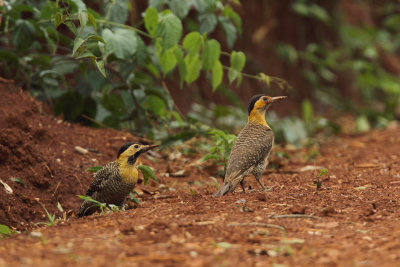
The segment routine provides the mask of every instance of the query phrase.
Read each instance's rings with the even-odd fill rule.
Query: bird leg
[[[266,191],[266,189],[264,185],[262,183],[260,179],[261,179],[261,175],[258,175],[254,177],[256,178],[256,179],[259,184],[262,188],[263,191]]]
[[[245,193],[244,180],[243,178],[240,183],[241,186],[243,190],[243,193]]]

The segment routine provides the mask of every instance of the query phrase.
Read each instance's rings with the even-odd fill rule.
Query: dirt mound
[[[13,84],[0,84],[0,179],[12,188],[13,193],[7,193],[0,183],[0,223],[20,228],[25,228],[28,222],[34,222],[46,220],[43,206],[51,213],[60,213],[56,207],[59,202],[65,211],[76,210],[80,201],[75,195],[84,194],[92,178],[90,173],[85,172],[86,168],[102,164],[113,159],[118,148],[125,142],[139,140],[129,133],[121,132],[110,129],[95,129],[68,123],[59,118],[46,114],[43,110],[42,104],[21,90],[14,88]],[[93,151],[83,155],[74,151],[74,146],[80,146]]]

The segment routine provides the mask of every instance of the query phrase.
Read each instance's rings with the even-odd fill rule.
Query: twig
[[[153,39],[153,37],[149,34],[137,28],[123,24],[118,23],[110,21],[98,19],[96,19],[96,22],[107,24],[123,28],[127,29],[132,30],[140,34],[149,38]]]
[[[173,101],[174,105],[174,107],[177,112],[183,121],[184,119],[185,118],[183,114],[180,110],[178,106],[176,105],[175,101]],[[170,98],[171,99],[173,99],[165,82],[163,81],[162,80],[162,85],[165,90],[166,91]]]
[[[0,77],[0,82],[5,83],[11,83],[9,84],[14,83],[14,80],[10,80]]]
[[[320,217],[311,215],[301,214],[284,214],[282,215],[271,215],[267,218],[307,218],[316,219],[320,219]]]
[[[146,213],[141,216],[145,216],[151,213],[157,209],[155,208],[153,208],[153,209]]]
[[[57,190],[61,182],[62,181],[59,181],[53,193],[53,197],[54,197]]]
[[[260,223],[252,222],[250,223],[232,223],[227,225],[228,227],[241,226],[255,226],[267,228],[271,228],[278,229],[286,233],[286,229],[283,227],[278,225],[272,224]]]
[[[45,166],[51,177],[52,179],[54,177],[52,173],[52,172],[48,166],[44,161],[43,164]]]
[[[112,128],[108,126],[88,116],[84,114],[81,114],[82,117],[94,123],[99,125],[100,126],[104,128],[110,129]]]
[[[83,187],[83,186],[81,182],[77,175],[73,175],[76,179],[80,185],[81,190]]]
[[[141,255],[137,256],[127,256],[126,258],[130,260],[131,261],[186,261],[186,258],[182,255],[142,255],[144,256]]]

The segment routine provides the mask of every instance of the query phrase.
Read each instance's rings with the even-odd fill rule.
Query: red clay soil
[[[94,215],[78,219],[73,216],[81,204],[76,194],[84,194],[92,178],[86,168],[113,160],[120,144],[138,139],[128,133],[107,129],[96,129],[70,124],[43,112],[42,105],[23,92],[13,89],[11,85],[0,87],[0,179],[11,187],[13,193],[8,195],[0,183],[0,223],[17,228],[22,232],[0,240],[0,266],[111,266],[270,266],[276,264],[291,266],[400,266],[400,260],[400,162],[400,127],[394,123],[387,129],[373,131],[369,134],[336,138],[321,146],[320,155],[310,162],[307,150],[282,149],[276,146],[275,150],[287,151],[289,159],[271,158],[281,168],[266,171],[263,178],[264,182],[272,190],[265,192],[248,189],[245,194],[238,190],[233,194],[217,198],[211,196],[217,189],[211,177],[216,167],[198,162],[202,155],[187,156],[171,151],[160,151],[160,155],[169,155],[169,160],[156,154],[143,157],[143,162],[153,167],[162,184],[138,185],[140,203],[125,211]],[[54,226],[34,226],[33,222],[48,222],[42,205],[59,219]],[[307,165],[326,167],[329,172],[320,178],[318,191],[314,183],[319,172]],[[75,145],[91,149],[84,155],[74,152]],[[188,176],[174,177],[165,173],[185,170]],[[254,178],[248,177],[246,185],[259,190]],[[25,181],[25,186],[11,181],[10,177],[17,177]],[[56,208],[58,202],[65,209],[66,216]]]

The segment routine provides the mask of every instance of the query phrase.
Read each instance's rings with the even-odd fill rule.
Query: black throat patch
[[[250,112],[253,110],[254,106],[258,99],[259,99],[263,96],[265,95],[262,94],[256,94],[258,95],[254,95],[250,100],[248,107],[248,115],[250,115]]]
[[[142,151],[137,151],[135,154],[128,157],[128,164],[132,164],[131,165],[135,164],[136,161],[140,155],[141,155]]]

